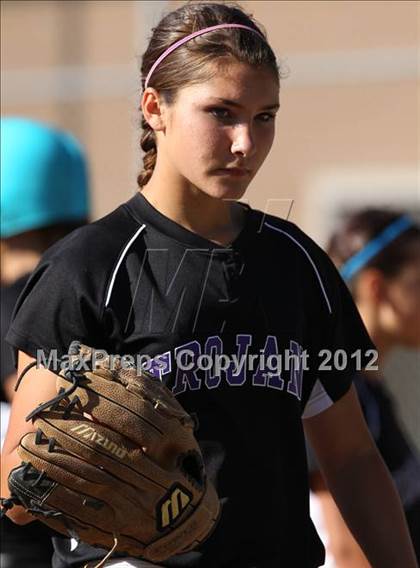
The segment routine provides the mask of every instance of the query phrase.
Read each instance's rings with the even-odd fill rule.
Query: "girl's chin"
[[[216,198],[235,199],[240,199],[244,194],[249,184],[248,183],[240,182],[236,181],[236,183],[223,183],[211,184],[205,192],[209,195]]]

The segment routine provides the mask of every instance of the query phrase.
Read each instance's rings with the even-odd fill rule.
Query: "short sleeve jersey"
[[[348,291],[326,254],[294,224],[246,206],[246,222],[233,244],[224,248],[186,229],[157,211],[140,192],[107,216],[70,234],[47,251],[19,300],[7,341],[33,356],[54,352],[60,358],[74,339],[110,353],[149,357],[148,366],[172,390],[186,410],[197,415],[199,423],[197,434],[209,475],[213,479],[222,503],[222,516],[214,533],[198,550],[165,561],[162,566],[237,567],[320,566],[323,562],[323,548],[309,517],[307,470],[302,420],[325,410],[348,391],[358,358],[351,355],[357,351],[363,357],[373,347]],[[96,557],[92,549],[81,545],[72,552],[57,549],[56,566],[74,566]],[[338,369],[328,363],[328,354],[339,351],[347,362]]]
[[[16,302],[24,288],[30,274],[25,274],[13,283],[8,285],[2,285],[0,293],[1,302],[0,319],[0,347],[1,351],[0,366],[0,393],[2,402],[7,402],[7,398],[4,389],[4,383],[8,377],[16,372],[13,359],[12,350],[5,340],[6,335],[9,327]]]

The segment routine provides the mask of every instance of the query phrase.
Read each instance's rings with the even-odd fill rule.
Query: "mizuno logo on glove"
[[[158,506],[158,514],[159,528],[160,530],[164,529],[175,521],[187,507],[191,500],[191,494],[187,493],[185,488],[181,488],[181,486],[176,485],[171,490],[169,494],[165,496]]]
[[[126,450],[99,433],[92,427],[84,424],[80,424],[71,429],[70,431],[75,433],[80,438],[94,442],[98,445],[103,447],[111,453],[122,459],[126,456],[128,450]]]

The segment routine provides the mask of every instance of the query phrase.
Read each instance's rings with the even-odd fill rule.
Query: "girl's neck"
[[[245,209],[234,201],[214,198],[193,187],[189,189],[175,187],[169,183],[164,189],[161,185],[154,184],[152,179],[142,190],[143,196],[161,213],[185,228],[211,241],[223,246],[229,245],[239,234],[245,221]]]

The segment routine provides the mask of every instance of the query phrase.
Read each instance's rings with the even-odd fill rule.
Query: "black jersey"
[[[205,458],[208,474],[214,481],[222,502],[222,517],[212,536],[196,551],[165,561],[164,566],[263,568],[283,566],[314,567],[323,563],[323,550],[309,517],[307,471],[302,419],[324,411],[348,391],[358,358],[351,355],[357,351],[363,356],[373,347],[350,295],[327,255],[294,224],[247,207],[245,224],[240,234],[230,246],[224,248],[186,229],[159,212],[139,193],[107,216],[70,234],[47,251],[20,298],[8,337],[9,343],[35,357],[38,349],[63,355],[74,338],[110,353],[150,356],[149,369],[170,387],[186,410],[197,415],[200,424],[197,436]],[[95,556],[90,548],[80,544],[72,553],[63,544],[57,551],[56,566],[76,566]],[[337,369],[327,363],[329,352],[345,352],[348,361]]]

